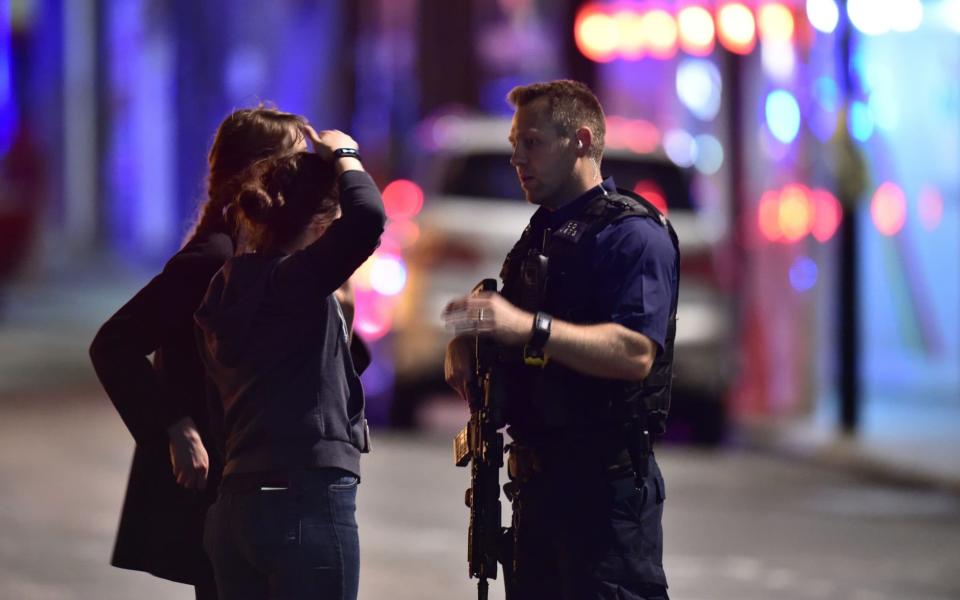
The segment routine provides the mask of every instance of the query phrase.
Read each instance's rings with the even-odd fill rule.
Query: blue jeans
[[[270,599],[353,600],[357,598],[359,579],[359,536],[355,517],[358,477],[335,467],[294,472],[286,475],[280,483],[271,481],[242,490],[225,488],[207,514],[204,536],[204,546],[213,566],[220,600]]]

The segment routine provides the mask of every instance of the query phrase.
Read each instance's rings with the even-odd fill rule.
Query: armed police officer
[[[505,531],[502,557],[508,600],[547,599],[667,599],[667,584],[662,564],[662,516],[665,488],[651,445],[663,428],[669,404],[678,284],[679,250],[672,226],[651,204],[600,176],[606,123],[600,103],[589,88],[579,82],[564,80],[515,87],[506,98],[515,109],[510,136],[512,160],[527,200],[539,207],[502,267],[503,293],[481,292],[451,301],[444,313],[460,334],[448,346],[445,367],[447,382],[465,397],[473,388],[475,335],[494,340],[499,350],[496,381],[504,396],[509,446],[507,495],[513,503],[512,527]]]

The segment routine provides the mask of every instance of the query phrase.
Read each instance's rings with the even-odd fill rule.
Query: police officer
[[[513,503],[513,525],[505,534],[504,567],[508,600],[547,599],[667,599],[667,584],[662,564],[662,516],[665,488],[650,443],[662,429],[669,401],[679,259],[676,237],[668,222],[651,204],[600,176],[606,120],[596,96],[580,82],[562,80],[515,87],[507,97],[515,110],[510,137],[515,168],[527,200],[540,207],[504,263],[502,294],[486,292],[455,299],[444,312],[460,333],[448,346],[445,367],[447,382],[465,397],[472,379],[472,336],[491,336],[499,346],[498,384],[505,395],[509,447],[507,495]]]

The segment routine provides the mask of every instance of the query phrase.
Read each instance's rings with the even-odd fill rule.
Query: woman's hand
[[[343,148],[358,150],[358,144],[350,135],[338,130],[326,130],[317,132],[308,126],[307,133],[313,143],[316,152],[326,160],[334,160],[333,154],[335,150]],[[364,170],[360,162],[356,157],[343,156],[336,160],[337,171],[341,173],[348,170]]]
[[[172,467],[177,483],[187,489],[205,490],[209,471],[209,458],[192,418],[186,417],[168,427],[167,432],[170,440],[169,447]]]

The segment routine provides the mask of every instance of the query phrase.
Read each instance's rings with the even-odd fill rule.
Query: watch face
[[[545,331],[549,328],[550,324],[550,318],[542,313],[537,313],[536,318],[536,328]]]

